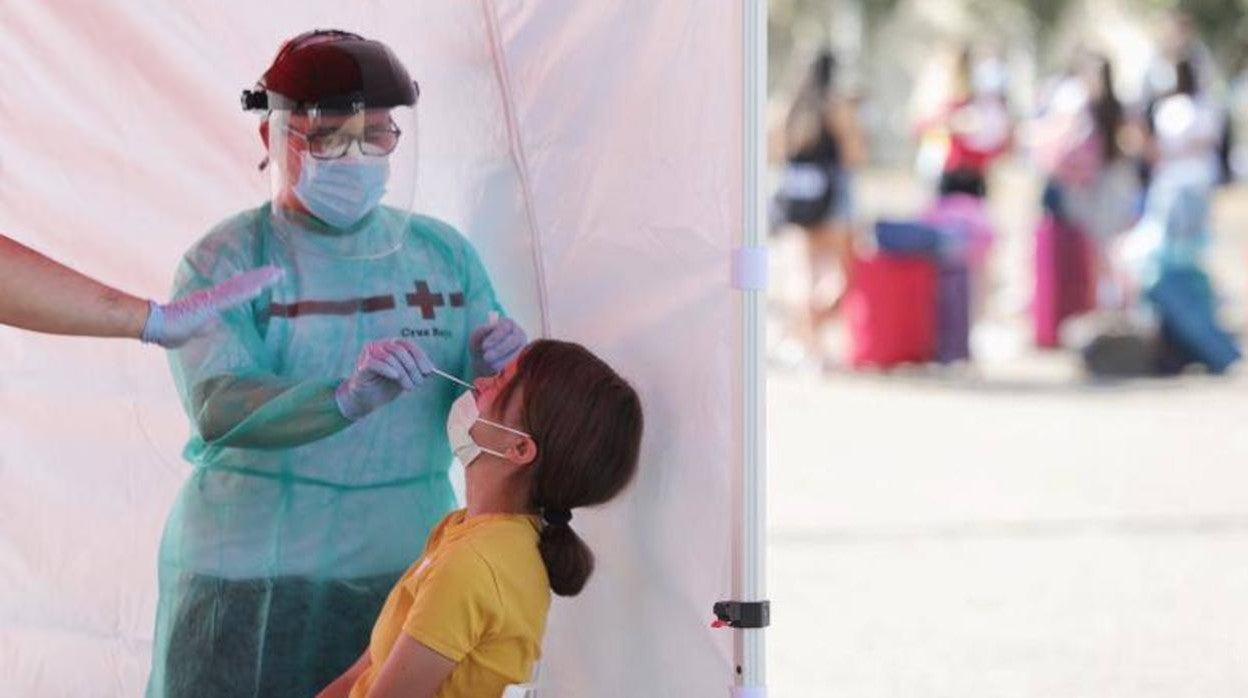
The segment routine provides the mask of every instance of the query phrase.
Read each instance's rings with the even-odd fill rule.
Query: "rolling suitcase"
[[[938,279],[937,265],[925,257],[903,256],[882,253],[869,257],[856,259],[846,299],[846,312],[850,333],[850,364],[856,368],[873,366],[885,368],[905,363],[930,361],[934,356],[936,336],[936,303]]]
[[[1059,328],[1064,319],[1095,309],[1095,292],[1093,258],[1090,244],[1079,230],[1060,218],[1045,214],[1037,228],[1035,243],[1035,268],[1034,291],[1032,307],[1035,343],[1040,347],[1051,348],[1059,346]]]
[[[970,359],[969,337],[970,333],[970,299],[971,293],[969,272],[966,266],[946,264],[939,267],[936,306],[936,317],[935,358],[938,362],[948,363]]]

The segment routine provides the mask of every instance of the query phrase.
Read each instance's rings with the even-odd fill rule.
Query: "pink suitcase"
[[[1038,227],[1036,233],[1034,293],[1032,307],[1035,341],[1038,347],[1052,348],[1059,345],[1059,326],[1065,319],[1095,309],[1095,292],[1093,254],[1090,243],[1078,229],[1054,216],[1045,214]]]

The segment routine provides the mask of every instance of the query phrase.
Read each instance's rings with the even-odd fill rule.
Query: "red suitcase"
[[[938,282],[937,266],[932,260],[922,257],[881,254],[855,260],[845,305],[850,334],[850,364],[856,368],[871,366],[887,368],[902,363],[931,361],[934,357],[936,341],[936,305]]]

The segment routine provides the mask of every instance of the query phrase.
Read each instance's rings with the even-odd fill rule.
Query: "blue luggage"
[[[1160,317],[1164,340],[1178,350],[1178,356],[1170,359],[1176,363],[1170,370],[1181,369],[1181,364],[1190,361],[1204,364],[1211,373],[1221,373],[1241,357],[1234,338],[1219,326],[1216,318],[1213,292],[1207,274],[1197,269],[1191,268],[1165,269],[1157,282],[1147,291],[1147,296],[1156,308]]]
[[[905,221],[882,219],[875,224],[876,243],[881,251],[900,256],[929,256],[935,259],[940,256],[944,237],[939,229],[917,221]]]

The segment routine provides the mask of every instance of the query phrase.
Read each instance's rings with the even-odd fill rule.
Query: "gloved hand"
[[[434,366],[422,349],[412,341],[401,339],[392,339],[369,342],[360,353],[353,375],[338,386],[335,396],[340,412],[349,420],[355,421],[393,400],[404,390],[412,390],[421,385],[434,370]]]
[[[223,311],[253,299],[265,289],[280,280],[285,273],[279,267],[265,266],[232,277],[212,287],[194,292],[178,300],[162,305],[149,300],[150,311],[140,338],[144,343],[154,343],[166,348],[177,348],[207,329],[208,325]]]
[[[492,375],[497,373],[513,359],[528,342],[527,336],[519,325],[509,318],[503,318],[478,327],[469,336],[470,349],[474,365],[474,372],[479,376]]]

